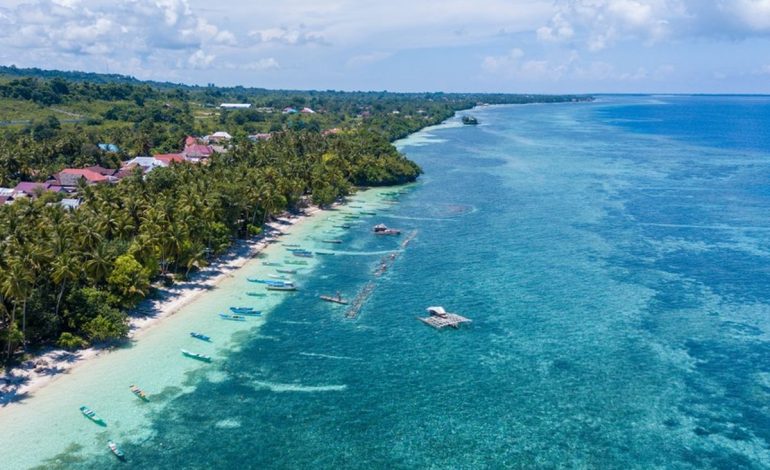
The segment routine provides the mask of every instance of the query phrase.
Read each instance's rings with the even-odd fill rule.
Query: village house
[[[60,186],[64,188],[75,188],[82,179],[88,184],[93,184],[106,183],[111,181],[112,175],[115,171],[98,167],[80,169],[68,168],[54,175],[54,180]],[[102,173],[108,172],[108,176]]]
[[[252,105],[249,103],[223,103],[218,106],[222,109],[247,109],[251,108]]]
[[[282,110],[283,115],[284,114],[295,114],[299,112],[294,108],[292,107],[287,107]]]
[[[316,112],[312,109],[308,107],[305,107],[300,110],[300,113],[305,114],[316,114]]]
[[[223,131],[217,131],[204,139],[211,143],[219,143],[231,140],[232,136],[228,133]]]
[[[12,196],[13,199],[17,199],[20,197],[37,197],[37,195],[47,191],[60,192],[64,189],[59,185],[55,184],[51,181],[47,181],[43,183],[37,182],[22,182],[18,184],[13,188],[14,192]]]

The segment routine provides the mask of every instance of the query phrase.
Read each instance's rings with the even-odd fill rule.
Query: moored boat
[[[246,295],[254,297],[265,297],[267,294],[259,292],[246,292]]]
[[[112,441],[108,441],[108,447],[113,454],[120,460],[125,460],[125,455],[123,451],[119,448],[118,448],[117,444]]]
[[[342,242],[342,240],[336,239],[331,239],[327,240],[322,240],[323,243],[337,244],[341,244]]]
[[[288,260],[287,259],[286,264],[297,265],[307,265],[308,263],[307,261],[303,260]]]
[[[287,276],[278,274],[269,274],[268,276],[275,279],[282,280],[288,280],[289,278]]]
[[[400,235],[401,231],[400,230],[388,228],[385,224],[378,224],[373,227],[373,232],[377,235]]]
[[[293,255],[299,257],[305,257],[309,258],[313,257],[313,254],[310,252],[304,251],[298,252],[300,251],[298,251],[292,252]]]
[[[232,314],[220,313],[219,316],[223,319],[233,321],[245,321],[246,319],[244,316],[240,315]]]
[[[145,392],[135,385],[131,384],[129,388],[132,393],[139,398],[144,401],[150,401],[145,393]]]
[[[266,290],[281,291],[295,291],[297,290],[296,286],[292,285],[272,285],[268,284],[266,288],[268,289]]]
[[[293,269],[278,269],[276,270],[278,273],[289,274],[296,274],[297,272],[297,270]]]
[[[262,315],[262,311],[258,310],[249,310],[251,311],[246,311],[238,312],[238,315],[247,316],[258,316]]]
[[[254,311],[254,307],[230,307],[230,310],[234,313],[244,313]]]
[[[212,357],[204,354],[192,352],[184,349],[181,349],[181,351],[184,356],[199,360],[206,362],[211,362]]]
[[[281,264],[282,263],[272,262],[262,262],[262,265],[267,266],[280,266]]]
[[[191,337],[204,341],[210,341],[211,339],[210,337],[201,333],[193,332],[191,332],[190,335]]]
[[[332,252],[318,252],[318,251],[314,253],[317,255],[322,255],[331,256],[336,254]]]
[[[79,409],[83,415],[93,422],[102,426],[106,426],[106,422],[87,406],[83,405]]]
[[[321,295],[320,298],[321,299],[325,301],[334,303],[343,304],[343,305],[348,304],[347,300],[343,299],[339,293],[338,293],[334,296]]]

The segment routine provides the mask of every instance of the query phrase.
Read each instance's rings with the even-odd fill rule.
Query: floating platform
[[[472,320],[454,313],[449,313],[444,310],[443,307],[430,307],[426,310],[430,313],[430,317],[418,317],[419,320],[437,329],[441,329],[447,327],[459,328],[459,325],[465,323],[471,323]]]

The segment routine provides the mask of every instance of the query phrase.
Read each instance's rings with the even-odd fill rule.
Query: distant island
[[[234,241],[261,234],[265,223],[287,210],[293,211],[310,204],[326,206],[353,192],[356,186],[396,185],[414,181],[423,170],[396,150],[391,142],[481,104],[555,103],[592,100],[591,96],[264,90],[259,88],[199,86],[142,81],[119,75],[25,69],[0,66],[0,285],[5,286],[0,299],[0,337],[6,363],[18,361],[27,349],[53,344],[67,349],[124,339],[128,333],[127,312],[159,285],[181,281],[225,252]]]
[[[462,117],[462,123],[465,125],[478,125],[479,123],[476,117],[468,115],[466,115]]]

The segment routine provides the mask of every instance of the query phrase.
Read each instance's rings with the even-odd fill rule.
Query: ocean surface
[[[318,255],[296,276],[299,292],[258,298],[243,295],[259,288],[245,278],[274,272],[260,262],[293,259],[280,244],[130,347],[87,364],[18,406],[0,410],[0,468],[92,469],[119,468],[399,469],[597,468],[770,469],[770,97],[601,96],[595,103],[485,107],[472,111],[482,124],[462,127],[458,117],[399,142],[399,147],[426,170],[418,183],[402,188],[360,192],[346,208],[324,214],[285,242],[336,255]],[[437,331],[417,320],[433,304],[474,320],[456,330]],[[215,313],[234,304],[265,309],[264,318],[238,324],[217,319]],[[336,293],[353,300],[364,289],[372,291],[355,318],[346,318],[347,307],[319,301],[318,295]],[[88,404],[108,422],[101,428],[79,416],[77,405]],[[215,355],[211,365],[180,357],[179,347]],[[374,236],[370,228],[377,222],[403,230],[402,236]],[[106,450],[107,439],[116,439],[128,458],[120,463]],[[212,334],[211,344],[197,342],[186,335],[194,328]],[[145,404],[127,391],[133,382],[151,393]]]

